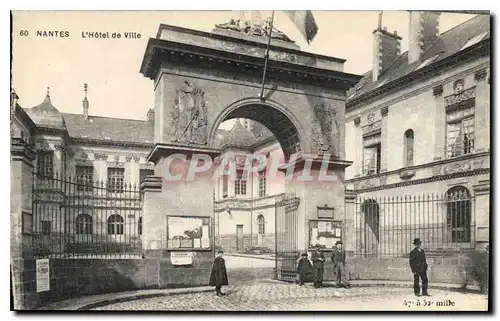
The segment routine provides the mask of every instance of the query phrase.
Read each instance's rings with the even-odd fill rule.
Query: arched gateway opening
[[[219,25],[210,33],[161,24],[155,38],[149,39],[141,67],[141,74],[154,81],[155,104],[154,109],[154,146],[147,160],[155,164],[155,176],[144,179],[141,184],[143,197],[142,247],[145,258],[167,258],[169,262],[161,273],[178,274],[177,266],[185,266],[183,285],[206,285],[217,246],[215,236],[218,228],[215,223],[216,211],[224,212],[231,224],[229,229],[234,236],[245,235],[247,228],[265,237],[254,242],[266,245],[268,232],[283,233],[284,250],[276,241],[274,252],[284,254],[276,257],[276,278],[285,279],[294,276],[296,255],[310,249],[310,236],[320,236],[314,242],[331,251],[332,239],[322,236],[333,234],[322,229],[335,225],[342,229],[344,217],[344,169],[352,163],[344,159],[344,115],[346,91],[357,83],[361,77],[343,72],[344,59],[304,52],[286,37],[271,40],[266,61],[267,39]],[[286,162],[295,154],[300,154],[292,169],[294,175],[304,177],[303,172],[309,169],[312,179],[287,181],[281,201],[268,197],[272,190],[269,181],[258,172],[255,186],[247,190],[244,178],[236,177],[234,185],[222,177],[220,186],[221,208],[216,208],[213,175],[194,175],[194,179],[183,179],[172,182],[163,175],[167,158],[174,155],[186,162],[202,166],[208,164],[195,158],[200,154],[208,155],[212,161],[223,152],[215,146],[215,138],[220,124],[231,119],[250,119],[262,124],[271,132],[281,147]],[[264,213],[265,233],[259,233],[259,225],[256,216],[249,220],[250,227],[237,221],[235,209]],[[276,221],[262,209],[271,205],[278,214]],[[324,162],[304,155],[328,155],[332,157]],[[250,201],[244,199],[244,194],[253,193],[258,197]],[[330,180],[318,179],[320,171],[325,171]],[[343,240],[347,251],[353,245]],[[262,89],[263,99],[257,98]],[[263,82],[264,65],[267,70]]]
[[[269,101],[261,102],[256,99],[247,99],[231,105],[224,109],[214,123],[210,138],[210,144],[213,146],[216,131],[222,122],[233,119],[248,119],[259,123],[266,127],[273,135],[280,145],[286,161],[292,155],[302,151],[301,136],[299,130],[298,123],[286,108]]]

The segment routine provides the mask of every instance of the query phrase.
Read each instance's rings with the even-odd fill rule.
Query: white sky
[[[142,76],[139,71],[148,38],[155,37],[160,23],[175,25],[198,30],[211,31],[216,23],[225,23],[236,12],[226,11],[55,11],[34,12],[34,11],[13,12],[13,34],[18,35],[21,29],[29,29],[29,37],[14,37],[13,42],[13,86],[20,97],[19,104],[24,107],[32,107],[42,102],[45,96],[46,87],[50,87],[52,103],[62,112],[82,113],[83,83],[89,84],[90,115],[138,119],[145,119],[147,110],[153,107],[154,97],[152,81]],[[313,11],[320,30],[312,44],[308,46],[286,16],[278,10],[275,16],[275,26],[297,42],[302,50],[346,59],[345,72],[361,74],[371,69],[373,36],[372,31],[377,27],[378,11]],[[384,11],[383,24],[390,31],[396,30],[403,37],[402,52],[407,51],[408,11]],[[119,32],[136,32],[142,35],[142,39],[82,39],[81,33],[86,31]],[[441,17],[440,32],[445,31],[473,16],[469,15],[444,13]],[[70,38],[36,38],[36,30],[68,30]],[[262,11],[263,18],[270,15],[270,11]]]

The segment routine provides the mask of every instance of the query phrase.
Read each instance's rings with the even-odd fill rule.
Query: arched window
[[[92,234],[93,228],[93,221],[91,216],[87,214],[81,214],[76,217],[75,222],[75,226],[76,234]]]
[[[258,234],[265,234],[265,219],[263,215],[261,214],[257,217],[258,229]]]
[[[404,144],[405,151],[404,156],[404,165],[407,166],[412,166],[414,162],[414,133],[412,129],[408,129],[404,134],[405,143]]]
[[[461,243],[470,242],[471,238],[471,202],[469,190],[462,186],[456,186],[449,189],[446,196],[447,206],[447,217],[448,237],[451,237],[452,243]]]
[[[142,235],[142,217],[140,217],[138,221],[138,234],[141,235]]]
[[[122,216],[118,215],[112,215],[107,219],[108,233],[110,235],[123,235],[123,229],[124,221]]]

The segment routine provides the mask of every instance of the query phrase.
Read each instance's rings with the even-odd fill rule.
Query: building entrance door
[[[236,228],[236,240],[237,250],[238,252],[243,250],[244,243],[243,240],[243,225],[237,225]]]

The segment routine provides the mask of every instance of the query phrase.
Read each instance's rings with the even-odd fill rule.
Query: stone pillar
[[[343,226],[343,238],[344,248],[348,256],[349,255],[354,255],[356,247],[356,229],[355,225],[356,219],[356,193],[351,191],[346,191],[345,194],[344,219]]]
[[[143,254],[150,251],[157,252],[156,250],[161,249],[165,235],[161,233],[161,228],[158,232],[157,227],[163,225],[158,223],[158,218],[162,219],[162,204],[158,201],[161,197],[162,184],[161,177],[153,176],[146,176],[142,183],[141,181],[140,188],[143,197],[142,230],[142,244]]]
[[[11,182],[10,253],[11,258],[10,263],[15,310],[32,309],[36,304],[36,282],[32,246],[33,218],[32,207],[33,163],[35,156],[34,151],[21,138],[11,138]],[[31,266],[32,268],[28,270],[26,266]]]
[[[361,123],[360,117],[356,117],[354,121],[355,129],[355,139],[354,141],[356,145],[355,147],[356,155],[355,153],[354,172],[354,177],[358,177],[363,175],[363,143],[362,130],[360,126],[360,121]]]
[[[389,157],[392,157],[389,149],[388,130],[388,106],[381,108],[380,112],[381,114],[381,145],[380,172],[386,172],[389,166],[388,161]],[[361,145],[362,149],[364,147]]]
[[[446,122],[445,101],[443,97],[443,87],[444,86],[440,85],[433,88],[433,94],[435,98],[435,106],[434,113],[435,111],[434,119],[435,123],[434,130],[435,134],[434,149],[434,155],[433,160],[438,160],[446,158]]]
[[[475,93],[475,144],[474,149],[478,152],[486,151],[490,150],[490,87],[486,79],[487,77],[487,69],[483,69],[475,73],[476,86]]]
[[[483,250],[485,245],[490,242],[489,237],[489,221],[491,213],[490,212],[490,180],[484,180],[477,183],[479,184],[473,185],[474,194],[475,198],[474,202],[475,212],[475,230],[476,248]]]
[[[297,234],[297,249],[303,251],[309,248],[309,221],[318,219],[318,207],[323,207],[334,208],[334,220],[343,221],[345,216],[344,197],[344,176],[345,168],[353,163],[339,160],[323,159],[321,156],[316,158],[303,158],[286,166],[283,170],[293,170],[293,178],[286,180],[285,191],[286,195],[292,192],[301,199],[298,210]]]

